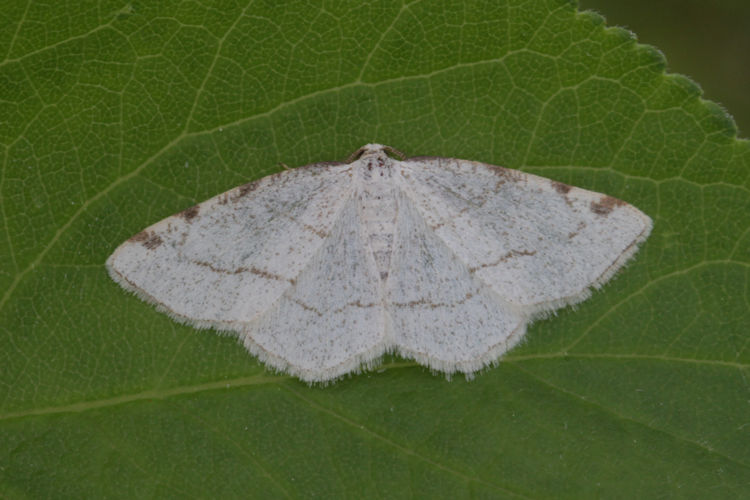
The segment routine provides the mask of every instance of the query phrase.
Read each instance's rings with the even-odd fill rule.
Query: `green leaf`
[[[247,2],[238,5],[228,1],[212,5],[202,2],[9,3],[0,14],[0,154],[0,495],[7,497],[534,497],[750,497],[750,393],[748,386],[750,311],[750,146],[736,138],[732,120],[684,77],[664,73],[665,61],[655,48],[638,45],[627,31],[605,27],[601,18],[562,0],[514,0],[479,2]],[[232,338],[181,326],[118,287],[108,277],[102,263],[120,242],[151,223],[229,188],[293,165],[343,158],[368,141],[388,144],[408,153],[459,157],[512,167],[623,198],[654,218],[655,230],[633,263],[587,302],[532,325],[524,344],[471,381],[446,379],[400,358],[386,358],[383,368],[318,388],[268,372]]]

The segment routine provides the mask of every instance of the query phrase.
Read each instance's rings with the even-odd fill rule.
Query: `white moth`
[[[614,198],[518,171],[466,160],[432,157],[394,159],[395,149],[370,143],[356,152],[348,163],[319,163],[281,172],[231,190],[156,223],[123,243],[108,259],[107,268],[113,280],[175,319],[193,326],[235,332],[248,350],[266,364],[310,382],[328,381],[373,364],[383,353],[394,352],[445,373],[463,372],[468,375],[493,362],[519,342],[531,320],[547,312],[584,300],[632,256],[651,231],[651,219],[633,206]]]

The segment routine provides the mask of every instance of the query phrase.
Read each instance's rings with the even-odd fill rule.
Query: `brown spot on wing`
[[[149,249],[154,249],[161,245],[163,241],[158,234],[153,234],[150,238],[143,243],[144,246]]]
[[[147,231],[142,231],[138,233],[129,238],[129,241],[134,242],[142,242],[148,239],[149,237],[149,232]]]
[[[182,211],[177,215],[184,219],[188,222],[191,222],[193,218],[197,216],[200,210],[200,205],[195,205],[191,207]]]
[[[591,211],[598,215],[602,216],[606,216],[610,214],[615,207],[622,206],[626,204],[625,202],[616,198],[607,195],[603,195],[598,202],[592,202],[590,206]]]
[[[232,199],[233,202],[236,202],[258,188],[259,184],[262,179],[255,181],[243,185],[237,188],[237,193]]]
[[[147,231],[141,231],[135,235],[130,238],[129,241],[137,243],[141,243],[144,247],[150,250],[156,248],[161,245],[163,241],[159,235],[153,232]]]
[[[304,224],[303,226],[305,230],[311,232],[319,237],[324,239],[328,237],[329,233],[326,232],[316,228],[315,227],[308,224]]]
[[[502,185],[506,182],[516,182],[520,181],[523,177],[523,173],[517,170],[499,166],[488,164],[482,164],[483,166],[491,171],[499,177],[500,177],[501,181],[498,185]]]
[[[571,199],[568,197],[568,193],[572,190],[572,186],[560,182],[554,181],[550,181],[553,188],[558,193],[562,196],[566,204],[570,207],[573,205]]]
[[[572,186],[559,182],[555,181],[551,181],[552,186],[558,193],[562,195],[566,195],[572,188]]]
[[[569,239],[572,239],[577,236],[580,232],[580,231],[586,227],[586,223],[582,221],[580,222],[579,222],[575,231],[569,233],[568,236]]]

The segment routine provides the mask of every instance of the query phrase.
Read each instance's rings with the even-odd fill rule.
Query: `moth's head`
[[[391,158],[399,160],[404,160],[406,156],[399,151],[389,146],[375,143],[367,144],[361,147],[348,158],[347,163],[351,163],[354,161],[370,157],[377,159],[378,158],[382,159]]]

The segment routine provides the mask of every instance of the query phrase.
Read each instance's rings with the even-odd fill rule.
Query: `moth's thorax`
[[[364,233],[379,271],[381,280],[386,281],[389,272],[394,239],[395,226],[397,211],[397,203],[394,179],[396,162],[381,151],[377,151],[362,156],[356,163],[355,173],[357,185],[356,195],[359,206],[359,212],[364,225]]]

